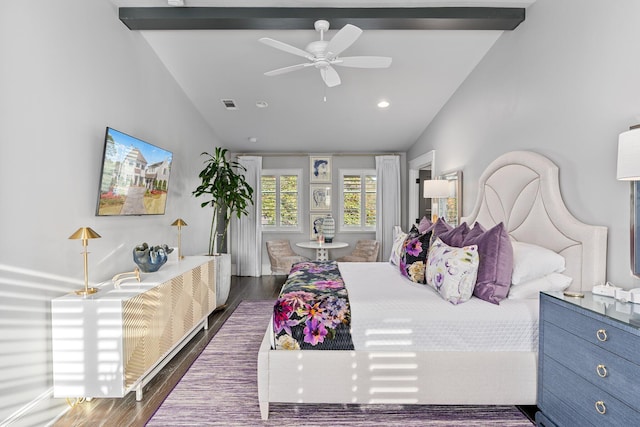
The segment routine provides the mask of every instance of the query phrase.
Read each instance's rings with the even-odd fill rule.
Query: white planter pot
[[[231,277],[231,258],[230,254],[219,254],[214,256],[215,273],[216,295],[216,308],[225,304],[229,296]]]

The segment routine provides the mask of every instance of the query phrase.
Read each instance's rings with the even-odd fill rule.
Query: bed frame
[[[311,350],[295,351],[271,350],[271,325],[269,325],[258,354],[258,395],[262,419],[268,419],[269,402],[367,404],[385,403],[402,404],[425,404],[536,405],[537,369],[537,352],[419,352],[323,351]],[[474,209],[470,215],[462,219],[471,225],[477,220],[487,228],[503,221],[513,240],[536,244],[553,250],[565,256],[567,268],[565,273],[573,278],[571,290],[590,290],[593,285],[605,283],[607,227],[587,225],[576,219],[566,208],[560,193],[557,166],[543,155],[527,151],[515,151],[504,154],[490,164],[479,179],[479,189]]]

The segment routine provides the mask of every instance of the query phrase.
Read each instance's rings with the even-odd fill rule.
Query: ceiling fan
[[[309,62],[294,65],[265,72],[266,76],[274,76],[309,67],[314,67],[319,70],[323,80],[328,87],[334,87],[341,83],[340,77],[333,66],[338,66],[360,68],[388,68],[391,64],[393,58],[376,56],[362,56],[342,57],[338,56],[357,40],[363,31],[354,25],[348,24],[338,31],[330,41],[324,41],[324,34],[329,28],[329,22],[325,20],[317,20],[314,25],[316,31],[320,32],[320,40],[309,43],[304,50],[270,38],[260,38],[259,41],[267,45],[292,54],[306,58]]]

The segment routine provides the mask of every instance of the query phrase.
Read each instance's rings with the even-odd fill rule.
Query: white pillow
[[[569,287],[572,281],[571,277],[558,273],[551,273],[551,274],[511,287],[508,295],[508,299],[519,299],[538,298],[539,292],[544,291],[563,291]]]
[[[404,242],[408,234],[403,232],[401,230],[395,235],[390,256],[389,261],[392,265],[400,265],[400,259]]]
[[[471,298],[476,282],[479,259],[478,249],[477,245],[472,245],[461,248],[448,246],[437,237],[429,249],[426,271],[426,283],[436,289],[442,298],[453,304],[457,304],[465,302]]]
[[[516,285],[528,282],[532,280],[540,278],[554,272],[559,273],[565,271],[565,261],[564,257],[549,249],[532,244],[514,241],[512,243],[514,254],[513,261],[512,284]]]

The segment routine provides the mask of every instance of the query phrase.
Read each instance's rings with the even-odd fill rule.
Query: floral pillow
[[[475,286],[479,262],[478,245],[471,245],[460,248],[449,246],[437,237],[432,245],[428,255],[428,260],[426,270],[426,278],[427,284],[436,289],[442,298],[453,304],[459,304],[467,301],[471,298]]]
[[[394,265],[399,265],[402,253],[404,242],[408,235],[407,233],[400,231],[394,238],[390,255],[389,262]]]
[[[415,236],[410,233],[404,242],[399,267],[401,274],[413,282],[425,284],[425,268],[427,256],[429,249],[429,244],[431,236],[431,231]]]

